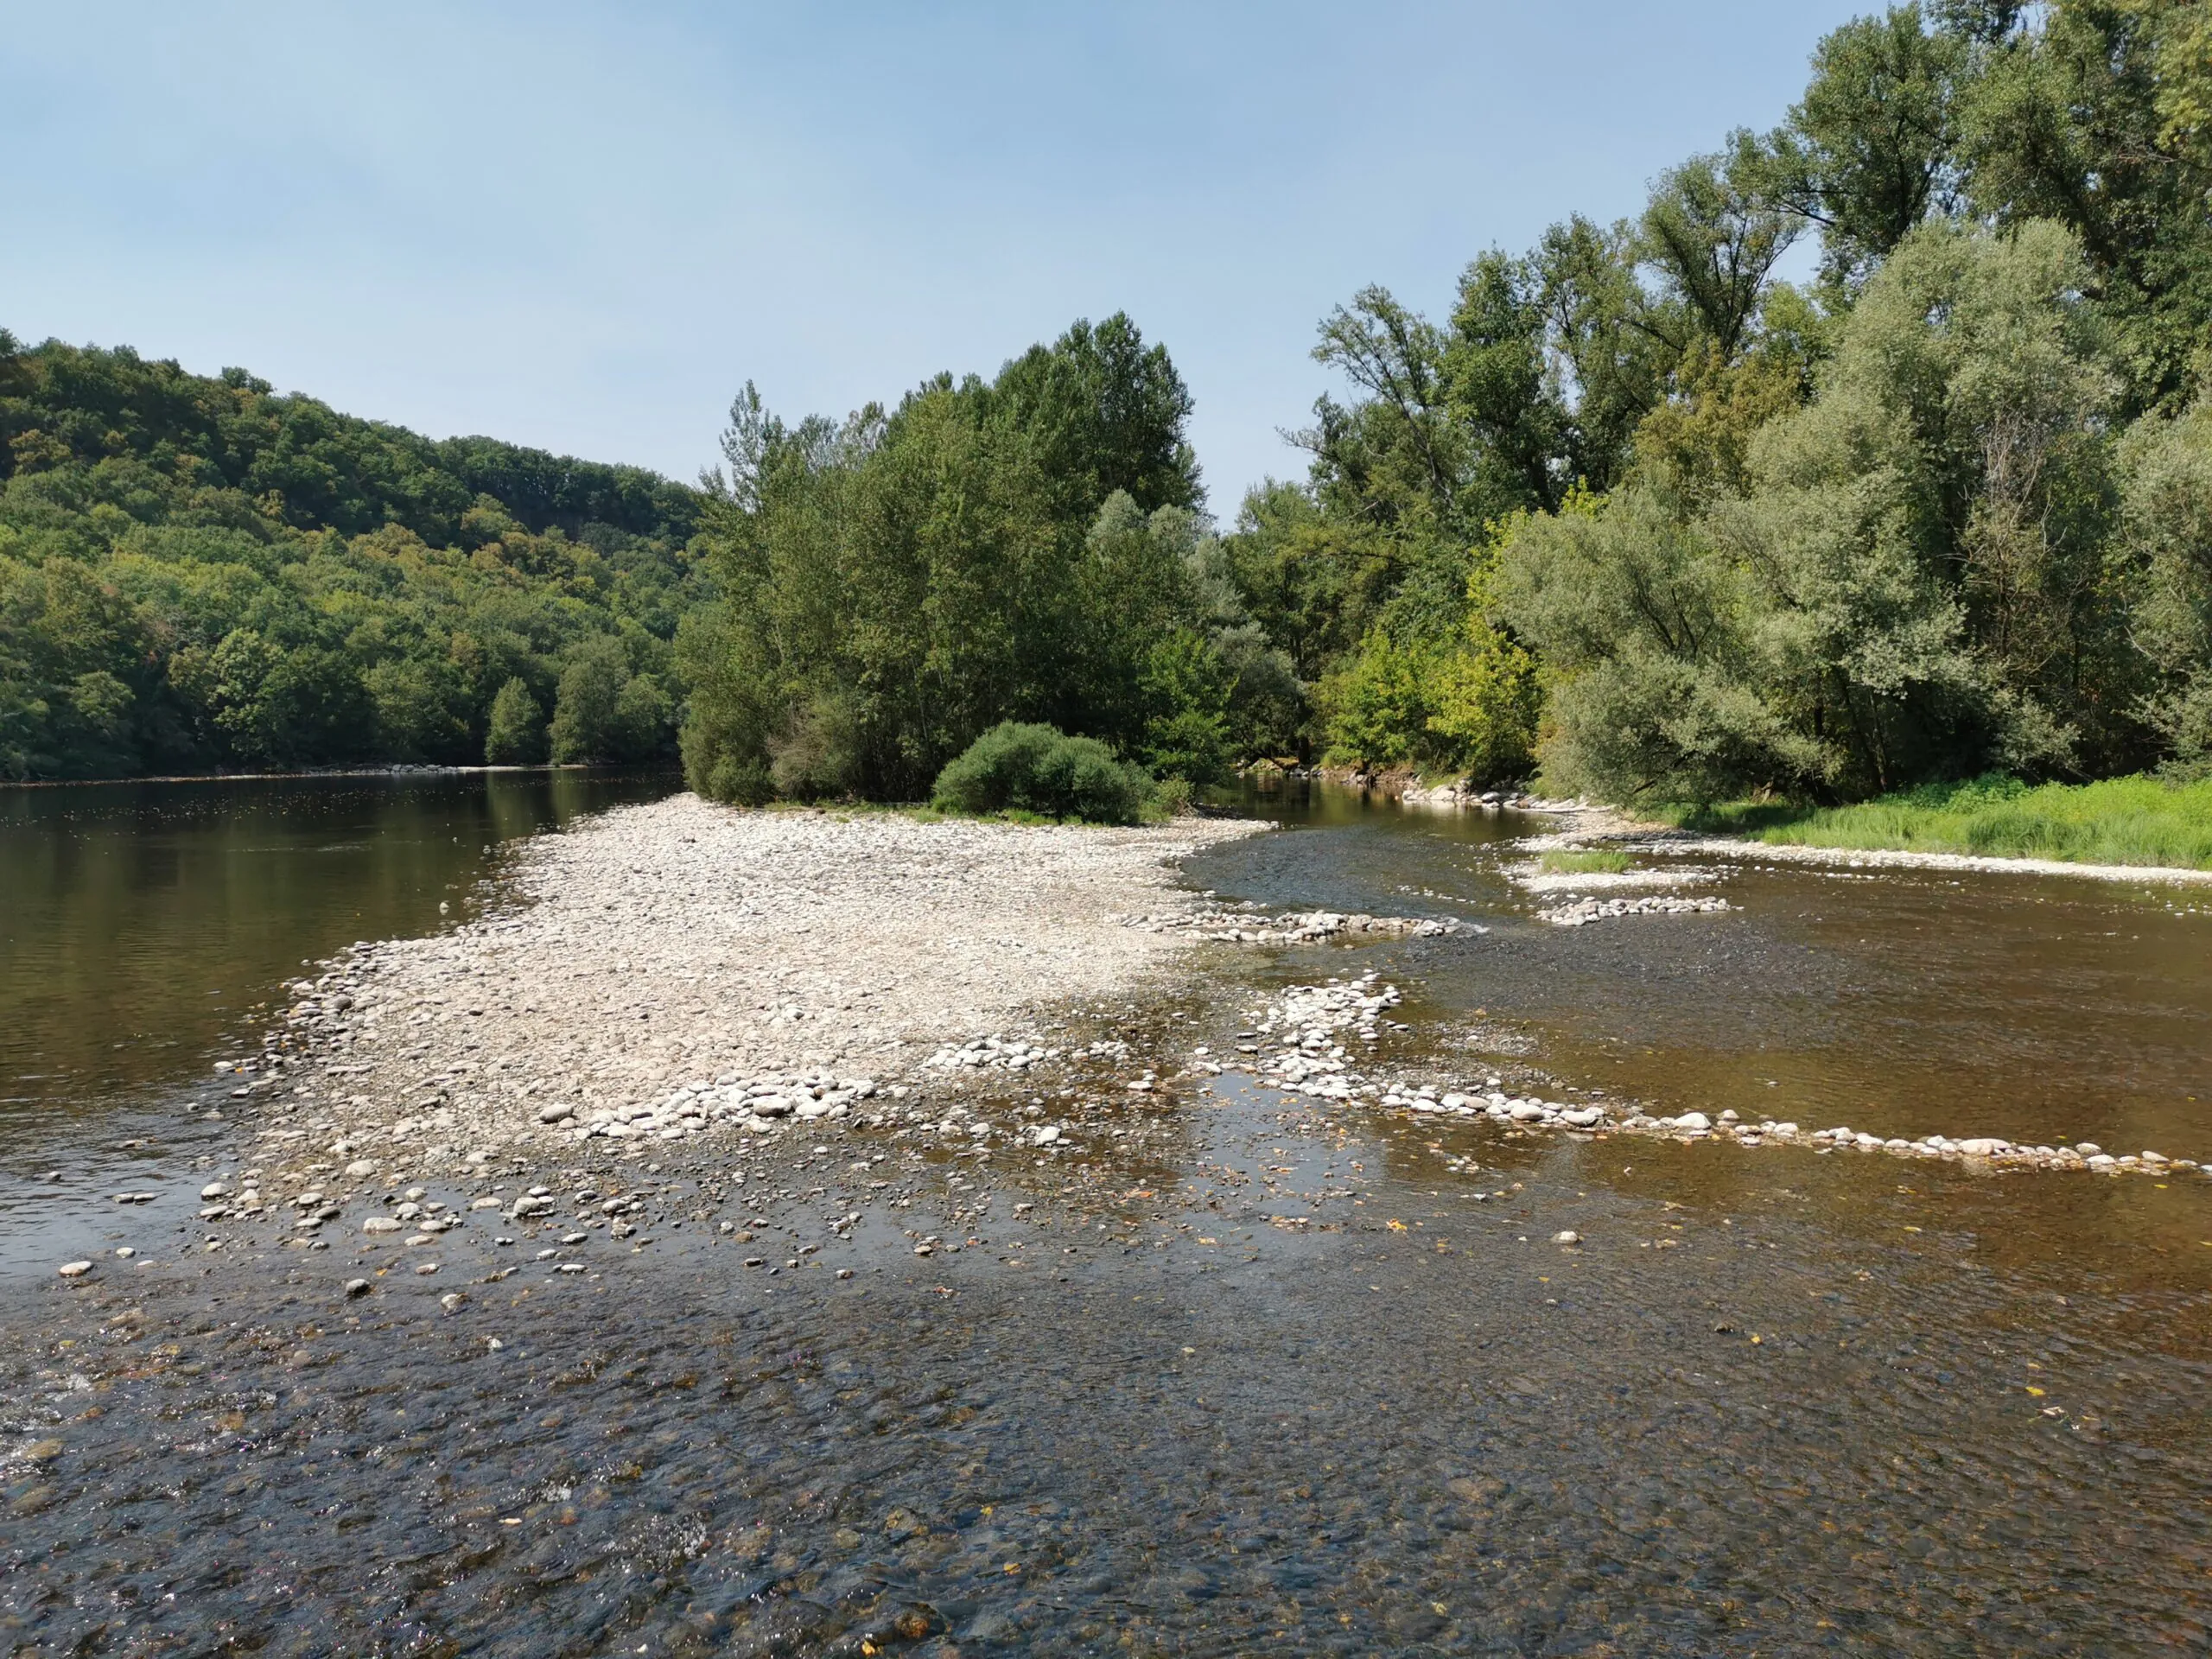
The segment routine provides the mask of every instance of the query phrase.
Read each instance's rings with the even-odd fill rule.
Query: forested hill
[[[435,441],[397,427],[346,416],[233,368],[211,378],[122,349],[22,345],[0,330],[0,776],[64,777],[389,760],[640,759],[670,752],[676,703],[667,645],[701,586],[687,550],[700,509],[696,492],[643,469],[578,461],[476,436]]]

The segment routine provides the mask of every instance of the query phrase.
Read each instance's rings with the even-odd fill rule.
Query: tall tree
[[[1960,181],[1957,105],[1973,57],[1971,39],[1958,29],[1931,29],[1918,3],[1891,7],[1883,16],[1855,18],[1822,38],[1814,55],[1812,80],[1776,140],[1776,199],[1821,229],[1827,270],[1845,283],[1858,284],[1911,230],[1930,216],[1955,207]]]

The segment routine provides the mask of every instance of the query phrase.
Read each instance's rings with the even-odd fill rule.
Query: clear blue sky
[[[690,477],[709,460],[733,392],[749,376],[779,413],[843,412],[943,369],[985,372],[1075,318],[1126,309],[1174,355],[1198,401],[1194,435],[1217,512],[1229,516],[1249,482],[1301,469],[1276,432],[1301,423],[1328,378],[1306,355],[1325,310],[1369,281],[1441,309],[1465,262],[1491,243],[1517,249],[1573,209],[1608,219],[1635,211],[1653,174],[1739,124],[1771,125],[1799,92],[1818,35],[1865,5],[1739,0],[1216,4],[690,4],[249,3],[41,5],[0,3],[0,143],[10,175],[0,249],[0,322],[24,338],[130,345],[206,372],[234,363],[346,409],[440,435],[474,432]]]

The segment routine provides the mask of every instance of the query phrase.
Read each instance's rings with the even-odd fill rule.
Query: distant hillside
[[[639,759],[669,752],[676,706],[667,647],[681,613],[702,596],[702,579],[687,550],[700,512],[696,493],[644,469],[578,461],[476,436],[435,442],[401,428],[347,416],[234,369],[209,378],[124,348],[29,347],[0,329],[0,777],[73,777],[243,766],[506,758]]]

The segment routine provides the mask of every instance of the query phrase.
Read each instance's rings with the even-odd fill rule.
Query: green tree
[[[2180,770],[2196,775],[2212,768],[2212,409],[2201,403],[2178,417],[2148,416],[2126,435],[2119,461],[2122,481],[2119,554],[2133,598],[2130,640],[2145,677],[2137,712],[2158,734],[2168,757]]]
[[[528,765],[542,760],[546,753],[547,732],[543,711],[523,677],[511,677],[502,684],[491,706],[484,759],[491,765]]]
[[[1766,425],[1753,442],[1749,493],[1702,503],[1675,488],[1663,468],[1580,512],[1530,518],[1515,530],[1500,575],[1503,614],[1542,658],[1552,687],[1546,768],[1559,782],[1618,798],[1655,794],[1700,799],[1758,786],[1849,797],[1989,770],[2110,765],[2134,744],[2124,597],[2106,577],[2109,455],[2103,416],[2113,395],[2075,244],[2061,227],[2042,223],[1999,238],[1935,225],[1913,232],[1866,286],[1811,406]]]
[[[2212,175],[2191,111],[2207,73],[2190,49],[2202,27],[2200,8],[2175,0],[2061,0],[2047,8],[2008,8],[1984,29],[1980,66],[1959,100],[1957,120],[1965,195],[1978,215],[2003,226],[2045,218],[2068,226],[2079,240],[2090,268],[2087,280],[2114,336],[2129,407],[2179,408],[2195,395],[2205,333],[2212,322],[2212,222],[2202,211]]]
[[[1856,286],[1924,219],[1955,210],[1961,183],[1957,103],[1974,62],[1970,41],[1958,32],[1929,29],[1920,5],[1910,4],[1847,22],[1822,39],[1813,58],[1813,79],[1777,139],[1775,197],[1821,231],[1825,264],[1834,279]]]
[[[912,798],[925,792],[947,761],[1003,720],[1046,723],[1136,753],[1155,714],[1148,677],[1154,645],[1179,626],[1205,633],[1192,560],[1203,537],[1190,507],[1197,481],[1181,428],[1189,400],[1165,354],[1117,317],[1094,329],[1085,324],[1009,363],[994,382],[938,376],[887,410],[873,404],[841,424],[815,417],[791,427],[766,411],[749,386],[734,404],[702,543],[721,598],[683,626],[677,653],[690,693],[683,753],[694,786],[724,798],[758,799],[765,791]]]
[[[585,646],[561,673],[550,734],[551,759],[557,764],[608,762],[623,758],[626,736],[621,721],[622,696],[629,678],[626,661],[617,641],[601,639]]]

